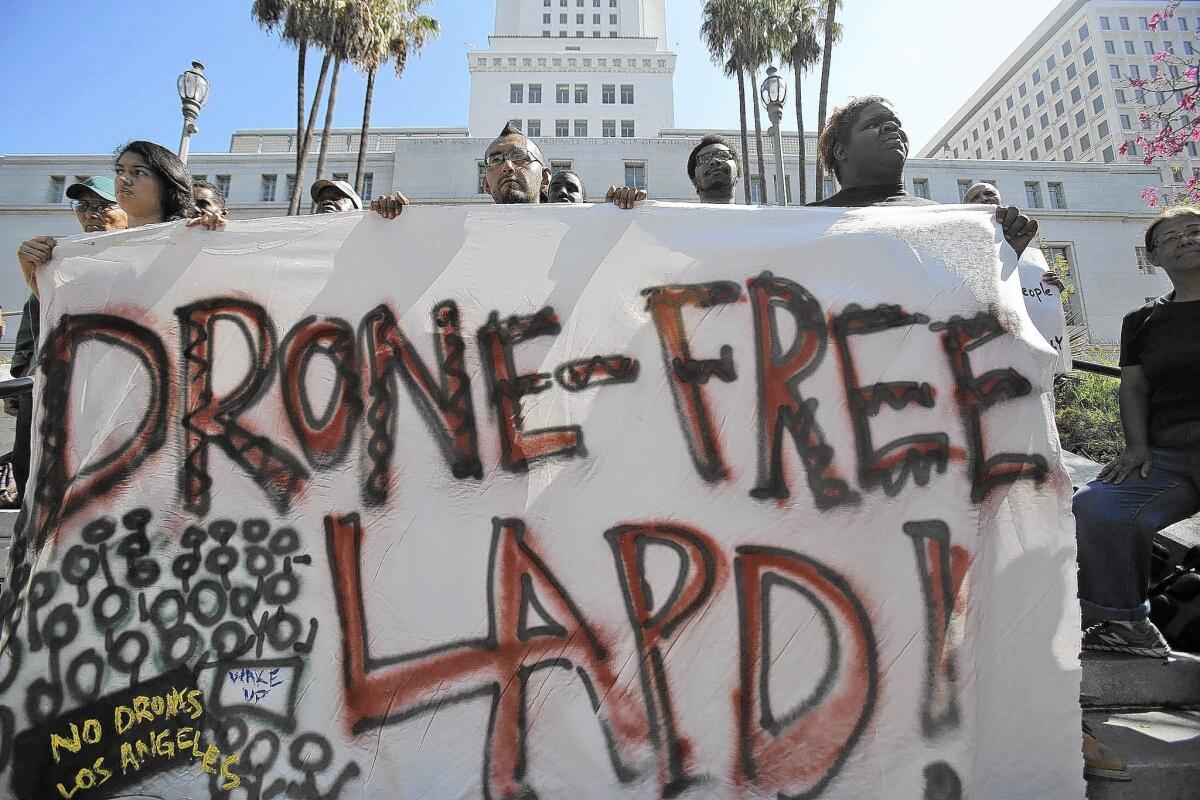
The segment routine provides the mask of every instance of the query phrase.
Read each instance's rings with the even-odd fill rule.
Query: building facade
[[[673,79],[676,56],[666,50],[666,0],[497,0],[495,27],[487,50],[469,50],[466,58],[471,77],[469,129],[479,136],[498,131],[511,120],[530,135],[560,138],[624,138],[651,137],[673,127]]]
[[[1132,142],[1139,133],[1151,135],[1149,127],[1138,120],[1145,103],[1155,106],[1172,99],[1129,86],[1130,79],[1151,79],[1170,67],[1153,61],[1155,54],[1164,50],[1189,59],[1196,57],[1200,42],[1194,35],[1200,28],[1200,2],[1183,2],[1173,18],[1151,27],[1148,20],[1166,4],[1161,0],[1062,0],[966,103],[949,120],[920,152],[923,157],[947,157],[956,159],[1120,163],[1141,163],[1144,155]],[[1194,174],[1200,174],[1200,157],[1197,144],[1192,142],[1179,157],[1163,163],[1157,180],[1168,196]],[[1126,156],[1119,154],[1122,143],[1131,143]]]
[[[465,128],[373,128],[369,136],[364,180],[366,198],[399,190],[416,203],[490,203],[481,186],[484,150],[506,121],[519,120],[524,130],[539,122],[538,141],[553,171],[572,169],[583,177],[593,200],[613,184],[645,187],[653,199],[696,202],[686,171],[687,156],[704,131],[673,128],[673,55],[665,50],[665,0],[577,0],[497,0],[495,31],[488,50],[468,50],[466,63],[471,73],[470,125]],[[966,187],[978,179],[993,182],[1007,199],[1037,216],[1048,252],[1066,257],[1077,290],[1071,298],[1070,320],[1096,343],[1116,342],[1123,313],[1170,288],[1167,279],[1147,263],[1140,249],[1142,232],[1152,217],[1138,193],[1158,179],[1158,170],[1118,159],[1059,159],[1002,157],[1003,152],[943,154],[944,147],[909,160],[904,181],[912,192],[945,203],[958,203]],[[79,231],[63,192],[68,184],[95,174],[111,174],[111,154],[0,155],[0,250],[12,254],[23,239],[38,235],[68,236]],[[218,184],[227,195],[232,219],[285,215],[295,171],[295,132],[284,129],[253,129],[234,132],[227,153],[193,153],[188,162],[193,174]],[[327,177],[354,178],[360,130],[337,129],[330,134]],[[0,305],[19,310],[27,292],[14,259],[9,270],[0,270]],[[784,152],[787,194],[798,202],[798,136],[784,132]],[[752,201],[774,202],[774,153],[768,141],[764,150],[766,183],[753,176]],[[815,180],[816,136],[805,140],[808,197]],[[605,123],[627,120],[633,123],[628,135],[610,135]],[[757,163],[752,137],[745,164]],[[533,86],[540,87],[540,102],[529,102]],[[736,200],[744,201],[740,181]],[[1060,47],[1057,34],[1047,41]],[[723,131],[733,141],[737,131]]]

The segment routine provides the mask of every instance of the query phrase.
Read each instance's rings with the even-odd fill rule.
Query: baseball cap
[[[86,191],[90,191],[105,200],[116,203],[116,192],[114,178],[102,176],[92,176],[83,181],[71,184],[65,191],[66,198],[77,200]]]
[[[310,192],[313,201],[318,203],[318,197],[321,191],[327,187],[333,187],[351,200],[355,208],[359,210],[363,208],[362,200],[348,182],[340,180],[319,179],[313,183]]]

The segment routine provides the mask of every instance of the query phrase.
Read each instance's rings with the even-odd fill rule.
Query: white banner
[[[648,204],[630,212],[606,206],[410,207],[397,221],[361,213],[231,223],[219,234],[169,225],[61,242],[40,283],[43,309],[32,497],[4,600],[0,668],[0,783],[17,797],[408,798],[1081,798],[1079,626],[1069,488],[1053,422],[1053,353],[1026,313],[1015,261],[986,208],[810,210]]]
[[[1017,263],[1026,309],[1035,327],[1055,350],[1057,356],[1056,373],[1065,374],[1072,370],[1072,354],[1062,295],[1057,287],[1044,281],[1043,277],[1050,268],[1040,248],[1030,245]]]

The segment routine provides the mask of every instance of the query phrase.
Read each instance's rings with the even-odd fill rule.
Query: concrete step
[[[1176,652],[1170,660],[1162,660],[1099,652],[1084,652],[1082,656],[1083,672],[1081,694],[1085,696],[1084,709],[1107,708],[1200,708],[1200,656]],[[1196,758],[1200,762],[1200,750]]]
[[[1161,711],[1121,712],[1090,711],[1083,714],[1096,737],[1118,753],[1126,761],[1133,780],[1128,782],[1093,779],[1088,781],[1087,799],[1092,800],[1196,800],[1200,795],[1200,711]]]

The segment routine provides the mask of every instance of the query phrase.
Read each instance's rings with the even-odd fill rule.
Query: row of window
[[[1025,208],[1039,209],[1047,207],[1043,204],[1040,181],[1026,181],[1024,185],[1026,193]],[[1062,182],[1047,182],[1051,209],[1067,209],[1066,197]],[[913,186],[913,194],[920,198],[930,199],[928,178],[914,178],[912,182]],[[959,201],[964,203],[967,191],[976,181],[970,179],[959,179],[957,182]],[[996,186],[995,179],[981,181]]]
[[[581,30],[577,30],[573,33],[575,38],[585,38],[585,31]],[[591,30],[591,38],[601,38],[602,32],[598,30]],[[618,30],[608,30],[608,38],[618,38]],[[564,38],[568,37],[568,31],[564,30],[559,30],[557,34],[558,38]],[[551,38],[552,34],[550,30],[544,29],[542,32],[542,38]]]
[[[1175,17],[1177,29],[1184,32],[1189,30],[1187,18],[1181,15]],[[1100,28],[1103,32],[1112,30],[1110,16],[1100,16]],[[1119,30],[1126,31],[1131,30],[1129,18],[1122,16],[1117,18]],[[1143,31],[1151,30],[1148,17],[1138,17],[1139,28]],[[1166,31],[1170,29],[1170,20],[1163,20],[1154,28],[1157,30]],[[1200,30],[1200,16],[1195,19],[1195,27]]]
[[[553,136],[558,137],[589,137],[589,124],[587,119],[570,120],[566,119],[556,119]],[[509,121],[517,128],[522,130],[530,137],[543,137],[541,119],[528,119],[522,126],[522,120],[514,119]],[[617,120],[601,120],[601,137],[606,138],[615,138],[618,134]],[[632,138],[636,137],[634,120],[620,120],[620,138]]]
[[[1175,50],[1173,42],[1164,40],[1160,49],[1152,40],[1143,40],[1143,46],[1144,54],[1152,56],[1161,51],[1166,51],[1174,54]],[[1123,55],[1137,55],[1135,42],[1131,40],[1123,40]],[[1109,55],[1117,55],[1116,41],[1111,40],[1104,40],[1105,53]],[[1183,40],[1183,55],[1195,55],[1196,49],[1191,41]]]
[[[295,184],[295,174],[286,175],[286,189],[282,196],[277,196],[277,175],[265,174],[261,175],[259,202],[273,202],[290,200]],[[363,191],[360,198],[366,203],[373,199],[373,173],[363,173]],[[333,173],[332,180],[349,182],[349,177],[347,173]]]
[[[585,14],[578,12],[575,16],[575,24],[581,25],[585,24]],[[592,14],[591,24],[596,25],[600,25],[602,16],[599,12]],[[569,15],[565,13],[561,13],[558,20],[559,24],[564,25],[568,24],[568,19]],[[617,14],[613,13],[609,15],[608,23],[613,26],[618,25]],[[549,25],[553,16],[549,13],[543,14],[543,24]]]
[[[526,93],[526,84],[514,83],[510,85],[510,103],[515,104],[529,103],[539,105],[542,101],[542,84],[530,83]],[[555,85],[555,102],[559,104],[567,104],[571,102],[572,94],[572,84],[562,83]],[[617,104],[617,84],[602,84],[601,104]],[[620,103],[626,105],[635,104],[634,84],[621,84],[620,89]],[[589,87],[586,83],[580,84],[573,84],[574,102],[578,104],[588,103]]]
[[[564,61],[564,57],[536,57],[536,67],[543,68],[548,66],[559,67],[566,66],[572,68],[579,66],[592,67],[594,62],[597,67],[618,69],[623,67],[637,68],[640,62],[638,58],[567,56]],[[657,59],[641,58],[640,63],[641,68],[649,70],[655,62],[659,69],[667,68],[668,60],[664,58]],[[503,66],[518,67],[518,57],[503,58],[492,57],[491,66],[498,67]],[[535,57],[520,57],[520,66],[527,67],[535,66]],[[488,66],[488,57],[477,57],[476,62],[477,66],[484,67]],[[567,46],[568,50],[578,50],[578,46]]]
[[[575,6],[581,8],[585,6],[585,0],[575,0]],[[608,0],[608,7],[613,8],[617,8],[617,0]],[[591,5],[597,8],[601,6],[601,0],[592,0]],[[543,0],[543,6],[548,8],[552,6],[552,0]],[[559,7],[568,7],[568,0],[559,0]]]
[[[643,190],[647,189],[646,170],[646,161],[624,161],[625,185]],[[553,176],[561,172],[573,170],[573,161],[568,159],[552,159],[549,166]],[[477,163],[477,193],[486,194],[483,184],[486,168],[484,161],[480,160]]]
[[[56,204],[65,202],[66,176],[50,176],[46,203]],[[222,195],[228,198],[231,184],[231,175],[216,175],[214,181]],[[82,183],[89,179],[91,175],[75,175],[73,183]],[[208,176],[201,174],[192,175],[194,182],[207,181]]]

